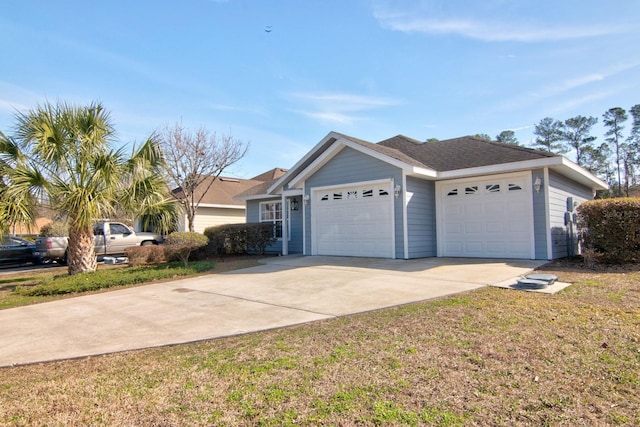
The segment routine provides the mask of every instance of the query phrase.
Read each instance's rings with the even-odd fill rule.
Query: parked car
[[[163,242],[163,237],[157,234],[142,232],[136,232],[124,224],[116,222],[100,222],[93,225],[93,230],[95,238],[95,252],[97,256],[124,254],[126,248],[134,246],[142,246],[159,244]],[[41,237],[36,239],[36,249],[34,255],[40,261],[44,263],[55,261],[66,263],[68,241],[68,237]]]
[[[0,242],[0,263],[11,263],[20,264],[24,263],[37,262],[37,260],[34,256],[35,247],[36,247],[35,243],[25,240],[15,236],[5,235]]]

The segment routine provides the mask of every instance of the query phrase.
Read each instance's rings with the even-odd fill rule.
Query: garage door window
[[[280,239],[282,238],[282,202],[260,202],[260,222],[265,222],[273,224],[273,237]]]

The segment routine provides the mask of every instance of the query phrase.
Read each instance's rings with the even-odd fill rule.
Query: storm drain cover
[[[557,276],[550,274],[530,274],[525,276],[526,279],[537,280],[547,282],[548,285],[552,285],[558,279]]]
[[[517,280],[517,287],[521,289],[542,289],[546,288],[549,284],[549,282],[542,280],[538,280],[526,278],[522,279]]]

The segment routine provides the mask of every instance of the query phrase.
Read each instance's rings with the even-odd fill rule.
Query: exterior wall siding
[[[547,253],[547,241],[548,237],[547,222],[547,208],[544,189],[542,189],[538,192],[532,187],[533,208],[535,259],[550,259],[552,255]],[[537,177],[542,181],[544,181],[544,169],[540,169],[532,171],[532,186]]]
[[[311,190],[315,187],[319,187],[335,185],[347,185],[351,183],[393,178],[395,185],[402,183],[402,169],[362,153],[349,147],[345,147],[319,170],[305,181],[305,195],[311,195]],[[404,247],[402,222],[403,218],[402,197],[394,198],[395,236],[395,258],[404,258]],[[304,243],[306,255],[312,254],[311,229],[311,206],[307,206],[305,222],[306,234]]]
[[[549,208],[552,248],[551,258],[555,259],[577,254],[577,241],[574,224],[565,225],[565,212],[567,212],[567,198],[572,197],[574,202],[578,204],[593,198],[593,193],[591,189],[575,182],[555,172],[549,171]],[[572,217],[575,212],[575,208],[571,211]]]
[[[203,233],[206,228],[214,226],[226,224],[243,223],[245,222],[245,209],[230,209],[206,207],[198,207],[194,220],[194,228],[196,232]]]
[[[407,257],[412,258],[431,257],[437,255],[436,221],[435,216],[435,182],[423,180],[417,178],[407,177],[406,181],[407,185],[407,199],[408,246],[409,252]]]
[[[297,199],[299,203],[299,210],[295,211],[290,211],[290,238],[288,242],[288,254],[303,254],[303,211],[301,198],[299,195]]]

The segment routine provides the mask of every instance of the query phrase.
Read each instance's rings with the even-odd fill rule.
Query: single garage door
[[[364,183],[344,187],[313,189],[312,212],[313,230],[312,228],[313,254],[320,255],[351,256],[393,258],[393,197],[390,181],[386,180],[382,182]]]
[[[533,214],[530,175],[500,175],[471,180],[444,181],[438,183],[439,213],[439,233],[438,237],[439,255],[456,257],[509,258],[534,258],[533,245]]]

